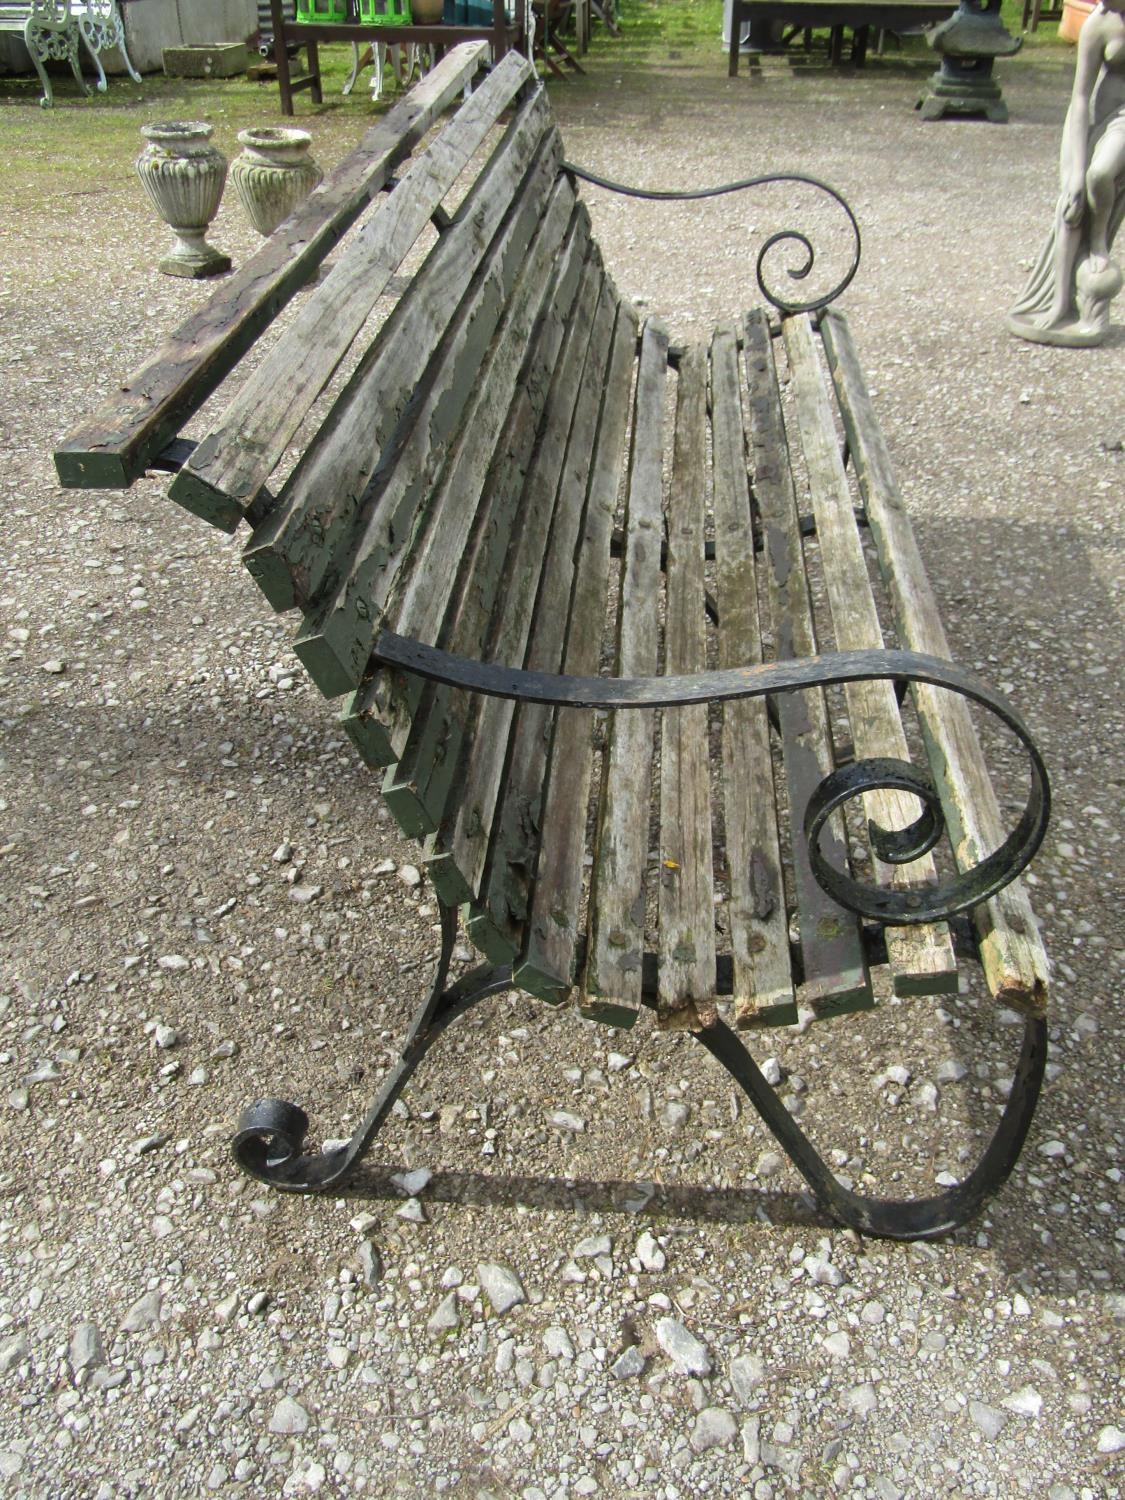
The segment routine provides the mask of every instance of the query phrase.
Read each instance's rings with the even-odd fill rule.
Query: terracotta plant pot
[[[441,23],[443,18],[443,0],[411,0],[411,18],[414,23],[420,25],[432,25]]]
[[[1086,0],[1063,0],[1063,15],[1058,30],[1059,39],[1070,42],[1076,43],[1082,27],[1096,6]]]

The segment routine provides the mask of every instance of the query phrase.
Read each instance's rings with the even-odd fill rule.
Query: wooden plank
[[[645,888],[654,739],[654,714],[629,710],[613,713],[609,728],[590,901],[588,954],[583,981],[583,1003],[601,1018],[621,1018],[640,1006],[645,932]],[[667,330],[650,320],[643,330],[635,404],[616,662],[618,676],[651,675],[657,671],[661,557],[663,534],[663,434],[668,345]]]
[[[732,1016],[738,1028],[797,1022],[793,988],[768,716],[764,699],[724,704],[721,760],[733,975]],[[719,329],[711,344],[711,382],[716,598],[718,617],[718,666],[724,668],[757,665],[762,661],[757,578],[735,330]]]
[[[541,441],[513,516],[495,528],[499,542],[486,567],[463,574],[463,606],[453,624],[448,646],[461,654],[488,656],[505,663],[521,666],[557,490],[556,456],[552,440],[565,413],[565,381],[578,357],[573,350],[589,337],[589,324],[601,271],[599,263],[583,260],[590,248],[582,213],[582,230],[573,236],[568,268],[582,274],[572,309],[569,274],[561,283],[559,319],[573,318],[552,383],[546,412],[547,438]],[[408,831],[413,821],[422,833],[433,832],[440,823],[455,776],[458,780],[458,801],[473,832],[463,837],[475,842],[477,828],[489,822],[512,704],[510,700],[473,701],[468,695],[440,688],[430,694],[413,717],[400,763],[385,779],[382,794]],[[482,408],[490,405],[494,440],[499,440],[528,338],[518,326],[511,342],[512,359],[505,390],[492,399],[482,391]],[[425,600],[439,586],[442,573],[438,567],[431,584],[416,591],[415,612],[397,625],[402,634],[415,635]],[[531,265],[525,279],[541,298],[549,280],[550,246],[541,264]],[[453,496],[473,487],[472,469],[464,478],[462,461],[451,463]],[[475,748],[467,767],[461,768],[461,748],[468,724],[477,721]],[[465,431],[475,444],[486,427],[483,409]],[[467,870],[457,834],[447,843],[461,871]],[[479,895],[479,869],[466,876],[469,891]],[[493,447],[480,458],[482,488]],[[501,447],[499,462],[506,465],[509,457]]]
[[[951,660],[948,640],[845,319],[832,313],[823,321],[822,335],[856,471],[890,597],[900,644],[905,648]],[[958,865],[963,868],[978,862],[1002,842],[1005,827],[974,725],[964,701],[940,690],[918,685],[912,691]],[[979,937],[982,962],[991,991],[1003,1003],[1037,1016],[1045,1013],[1048,996],[1048,961],[1023,883],[1017,880],[973,913]]]
[[[561,671],[571,628],[600,638],[604,624],[604,594],[596,614],[572,625],[572,600],[577,580],[576,559],[588,494],[590,468],[616,316],[617,296],[603,277],[585,361],[578,378],[578,393],[563,462],[557,503],[524,664],[529,670],[555,673]],[[510,731],[501,798],[493,814],[492,828],[486,842],[487,860],[480,887],[487,916],[517,954],[523,948],[531,885],[540,847],[542,807],[555,714],[548,706],[524,703],[517,708]]]
[[[231,532],[254,504],[299,427],[359,333],[393,275],[472,156],[521,88],[534,77],[529,63],[517,53],[510,53],[473,94],[380,204],[322,285],[313,290],[286,332],[238,392],[221,419],[203,439],[169,487],[170,498]]]
[[[697,1029],[715,1017],[716,954],[709,755],[709,709],[704,705],[663,710],[661,720],[657,1018],[665,1028]],[[683,352],[679,365],[672,473],[667,518],[666,596],[664,670],[668,674],[695,673],[707,667],[704,562],[707,450],[707,361],[705,348],[695,344]]]
[[[811,326],[806,316],[785,319],[783,329],[823,568],[837,646],[842,651],[880,649],[885,645],[872,592],[854,509]],[[957,964],[947,926],[887,927],[885,935],[896,994],[950,994],[957,989]],[[856,758],[889,757],[905,761],[910,757],[893,685],[889,680],[848,684],[845,692]],[[896,791],[877,791],[862,798],[866,818],[887,830],[909,827],[919,814],[917,799]],[[936,867],[930,854],[906,867],[884,864],[872,855],[874,873],[879,885],[900,889],[936,881]]]
[[[423,387],[415,394],[402,432],[377,472],[372,493],[363,499],[360,533],[321,602],[308,613],[294,648],[325,695],[331,696],[359,685],[399,571],[429,517],[436,488],[472,397],[477,378],[526,260],[544,205],[538,193],[522,196],[441,344]],[[570,217],[566,201],[551,222]],[[565,196],[569,183],[557,188]]]
[[[513,978],[524,989],[556,1004],[569,997],[576,971],[579,918],[586,855],[586,825],[579,812],[589,804],[594,754],[594,712],[567,708],[556,715],[541,820],[539,857],[522,953]],[[637,327],[631,310],[620,307],[590,467],[589,491],[579,546],[577,578],[571,609],[573,622],[568,634],[564,670],[571,675],[595,675],[599,667],[613,526],[625,452],[633,369],[636,358]],[[622,1019],[629,1024],[637,1017],[636,1008],[626,1008]]]
[[[472,656],[481,653],[493,606],[494,592],[515,520],[515,513],[565,330],[565,322],[590,245],[588,214],[579,204],[560,251],[552,236],[543,242],[545,263],[554,265],[549,272],[534,268],[526,283],[529,296],[539,289],[545,306],[522,368],[516,374],[514,398],[509,388],[491,392],[480,421],[468,423],[465,433],[479,440],[484,422],[492,433],[489,474],[483,484],[482,513],[461,555],[451,554],[444,577],[415,569],[397,607],[395,625],[402,633]],[[438,698],[447,708],[452,690],[380,668],[351,696],[343,715],[344,726],[370,765],[393,765],[403,757],[413,715],[429,717]],[[458,505],[462,459],[449,465],[443,503]],[[469,899],[467,891],[447,897],[453,905]],[[501,423],[503,443],[496,442],[495,423]],[[431,530],[436,538],[440,524]]]
[[[266,520],[257,527],[243,556],[247,567],[276,609],[307,605],[321,594],[339,549],[350,534],[386,447],[420,387],[441,341],[460,306],[470,300],[499,233],[512,233],[512,202],[516,194],[545,206],[561,157],[561,142],[550,128],[547,107],[538,96],[520,109],[500,144],[455,217],[415,277],[336,404],[333,420],[324,426],[298,464]],[[534,227],[527,206],[517,213],[520,236],[528,237]]]
[[[182,323],[152,359],[130,376],[93,416],[69,434],[54,455],[60,483],[69,488],[125,488],[134,482],[178,433],[297,290],[314,276],[317,268],[402,161],[486,61],[487,46],[477,43],[453,49],[423,81],[369,130],[361,142],[260,249],[218,289],[205,306]]]
[[[823,690],[779,694],[776,702],[790,806],[790,835],[805,974],[804,994],[819,1017],[870,1006],[874,1001],[858,921],[830,898],[812,875],[802,823],[808,798],[833,765],[826,705]],[[749,423],[752,446],[753,485],[763,522],[770,610],[776,660],[799,659],[815,654],[816,646],[787,441],[768,325],[761,310],[748,314],[745,325]],[[847,857],[843,841],[830,824],[821,840],[826,859],[842,867]]]

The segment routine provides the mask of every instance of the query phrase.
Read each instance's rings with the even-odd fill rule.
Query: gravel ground
[[[225,1144],[242,1104],[264,1092],[309,1099],[326,1135],[358,1117],[436,949],[436,911],[363,771],[225,542],[163,499],[156,480],[119,494],[67,494],[55,486],[49,452],[60,435],[207,293],[151,270],[166,242],[124,160],[91,151],[52,193],[22,194],[19,151],[0,193],[4,464],[0,1054],[0,1492],[17,1496],[442,1494],[548,1500],[566,1496],[1120,1496],[1122,1488],[1119,1014],[1114,1007],[1125,940],[1120,901],[1122,328],[1094,352],[1017,344],[1001,330],[1050,214],[1070,60],[1059,52],[1000,66],[1013,122],[920,124],[911,110],[924,74],[878,63],[856,77],[768,62],[761,78],[728,81],[717,43],[712,67],[674,58],[628,77],[603,47],[585,79],[552,89],[573,158],[630,181],[685,185],[788,167],[820,174],[850,197],[865,231],[865,263],[845,302],[957,654],[1007,689],[1041,738],[1056,783],[1057,813],[1032,883],[1055,968],[1050,1078],[1022,1164],[995,1204],[973,1226],[932,1247],[863,1242],[817,1218],[793,1174],[689,1039],[602,1030],[511,995],[481,1007],[433,1056],[387,1127],[375,1162],[343,1197],[309,1201],[274,1196],[236,1175]],[[954,1006],[765,1041],[840,1169],[877,1176],[924,1134],[931,1175],[958,1163],[943,1124],[971,1097],[976,1119],[995,1113],[1008,1080],[1014,1027],[960,1027]],[[600,236],[618,280],[687,335],[748,301],[747,210],[629,207],[591,195]],[[335,161],[356,135],[330,114],[310,120],[321,161]],[[212,237],[242,261],[254,243],[229,196]],[[4,114],[34,124],[32,102]]]

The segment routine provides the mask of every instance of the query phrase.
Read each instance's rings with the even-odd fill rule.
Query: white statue
[[[1122,272],[1110,257],[1115,235],[1125,213],[1125,0],[1100,0],[1079,33],[1073,90],[1063,130],[1061,157],[1061,189],[1053,226],[1020,300],[1007,316],[1008,331],[1033,342],[1076,347],[1100,344],[1108,331],[1110,302],[1122,288]]]

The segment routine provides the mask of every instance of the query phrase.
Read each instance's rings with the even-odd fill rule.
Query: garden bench
[[[52,60],[67,60],[83,93],[90,92],[82,75],[79,57],[79,41],[84,45],[94,64],[97,74],[97,90],[106,92],[107,82],[99,54],[114,48],[118,49],[127,70],[136,83],[142,81],[127,55],[122,21],[115,0],[0,0],[0,32],[16,33],[22,37],[43,88],[41,103],[45,108],[53,105],[53,90],[44,64]]]
[[[234,1147],[242,1167],[287,1191],[327,1187],[351,1170],[434,1038],[479,999],[513,987],[620,1027],[652,1007],[661,1026],[689,1031],[732,1072],[831,1213],[866,1232],[903,1237],[938,1234],[970,1215],[1012,1168],[1031,1120],[1045,1057],[1046,962],[1018,873],[1041,840],[1049,809],[1043,762],[1012,708],[949,658],[948,645],[843,316],[799,310],[761,283],[772,303],[684,348],[617,294],[542,89],[526,59],[509,53],[407,165],[407,158],[482,63],[484,47],[466,43],[442,59],[211,300],[54,455],[64,486],[126,487],[148,469],[172,470],[171,497],[224,532],[250,527],[243,560],[274,609],[302,611],[295,651],[341,717],[404,830],[422,840],[444,934],[436,979],[366,1120],[349,1144],[306,1154],[304,1111],[269,1099],[246,1111]],[[872,965],[888,965],[897,996],[947,995],[958,988],[956,948],[969,945],[999,1002],[1024,1012],[1024,1043],[1014,1085],[983,1163],[948,1193],[900,1203],[866,1198],[837,1182],[753,1063],[739,1033],[873,1007]],[[983,705],[1027,755],[1030,791],[1014,832],[1005,832],[968,705]],[[307,288],[279,339],[238,378],[226,410],[197,441],[182,436],[187,422],[299,287]],[[421,234],[433,241],[384,322],[371,315]],[[484,963],[448,983],[459,911]],[[328,252],[373,199],[379,201],[327,274],[316,280]],[[451,208],[446,197],[470,161],[479,167],[466,195]],[[300,432],[300,460],[277,469]]]

